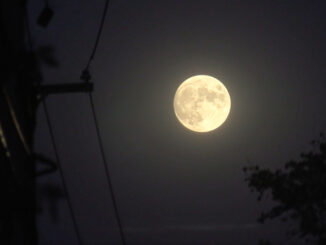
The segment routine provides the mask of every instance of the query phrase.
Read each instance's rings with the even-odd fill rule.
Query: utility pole
[[[0,44],[1,66],[0,91],[0,210],[0,244],[9,245],[37,245],[37,239],[36,225],[35,180],[36,176],[35,169],[35,161],[33,147],[34,135],[34,131],[36,124],[36,113],[38,102],[46,96],[51,94],[62,93],[90,92],[94,89],[92,83],[82,83],[47,85],[40,85],[42,78],[39,64],[34,51],[30,49],[26,43],[26,26],[27,22],[26,9],[27,0],[0,1]]]
[[[34,92],[33,85],[39,74],[39,68],[32,53],[28,51],[24,42],[24,25],[25,7],[26,1],[22,0],[0,1],[0,52],[1,56],[0,103],[0,191],[1,195],[0,210],[0,244],[21,245],[21,244],[32,245],[37,244],[37,240],[35,220],[35,164],[32,157],[32,149],[35,124],[36,96]]]

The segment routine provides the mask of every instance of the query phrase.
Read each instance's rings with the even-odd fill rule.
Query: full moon
[[[174,101],[174,109],[176,116],[183,126],[191,130],[197,132],[208,132],[217,128],[223,124],[228,117],[231,107],[231,101],[230,96],[225,86],[216,78],[206,75],[196,75],[185,80],[178,88],[175,94]]]

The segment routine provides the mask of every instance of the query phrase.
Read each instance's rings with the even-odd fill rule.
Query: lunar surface
[[[208,132],[214,130],[224,123],[229,114],[231,106],[231,101],[229,93],[223,83],[213,77],[205,75],[198,75],[189,78],[182,83],[177,90],[174,99],[174,109],[176,116],[181,123],[183,125],[190,130],[198,132]]]

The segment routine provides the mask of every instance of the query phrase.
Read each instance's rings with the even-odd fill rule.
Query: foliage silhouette
[[[258,166],[243,167],[243,170],[246,174],[246,181],[251,191],[258,192],[258,201],[260,201],[269,194],[276,203],[268,212],[263,212],[258,219],[261,223],[268,219],[272,219],[279,218],[283,221],[294,220],[298,222],[298,229],[289,231],[291,235],[296,235],[300,237],[319,245],[326,245],[326,140],[322,132],[319,139],[311,142],[315,149],[313,151],[301,153],[298,161],[290,161],[285,164],[284,169],[277,169],[275,172],[268,169],[262,169]]]

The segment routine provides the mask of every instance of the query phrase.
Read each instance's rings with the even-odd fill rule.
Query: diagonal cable
[[[121,239],[123,245],[126,245],[126,240],[119,212],[113,187],[107,162],[105,155],[102,138],[101,135],[98,122],[94,104],[93,97],[91,93],[89,93],[89,96],[92,113],[96,129],[96,132],[98,140],[100,150],[105,170],[106,177],[109,190],[113,205],[115,215],[119,229],[119,231]]]
[[[79,245],[83,245],[81,237],[77,224],[76,218],[73,209],[70,196],[68,190],[61,163],[56,143],[54,135],[54,133],[49,114],[47,106],[45,99],[42,101],[47,123],[54,152],[58,169],[61,176],[63,186],[65,194],[66,194],[68,206],[70,211],[78,242]]]
[[[114,211],[118,226],[121,239],[123,245],[127,245],[125,235],[120,217],[117,203],[116,198],[111,179],[109,169],[106,158],[102,139],[100,131],[94,103],[93,97],[91,92],[89,92],[89,98],[93,117],[96,129],[96,133],[98,141],[103,163],[105,170],[106,178],[111,198],[113,205]],[[107,13],[110,0],[106,0],[105,3],[100,24],[94,45],[93,49],[90,56],[86,66],[82,73],[81,78],[83,80],[86,82],[90,82],[91,76],[89,70],[90,65],[93,60],[95,56],[100,39],[103,29]]]
[[[61,165],[61,163],[56,144],[53,130],[51,122],[46,103],[45,99],[44,97],[42,101],[43,103],[44,112],[45,114],[47,123],[49,130],[50,136],[52,143],[59,172],[60,173],[63,186],[65,194],[66,194],[68,206],[70,211],[73,223],[73,224],[78,242],[79,245],[83,245],[79,230],[77,225],[76,218],[74,214],[73,208],[71,203],[71,199],[68,192],[67,186],[63,172]],[[25,3],[24,6],[24,18],[25,26],[27,34],[27,39],[30,50],[30,51],[34,51],[32,37],[30,29],[29,16],[28,17],[27,3]]]
[[[105,20],[107,13],[110,0],[106,0],[105,3],[103,12],[99,28],[94,45],[93,49],[86,67],[87,71],[90,65],[90,64],[94,58],[95,54],[96,53],[100,38],[102,34],[102,31],[104,26]]]

